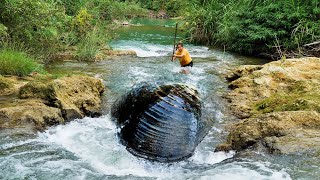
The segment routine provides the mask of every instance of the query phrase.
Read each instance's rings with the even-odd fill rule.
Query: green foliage
[[[118,20],[123,20],[127,18],[130,18],[140,16],[146,16],[148,12],[144,9],[143,9],[137,4],[136,3],[122,2],[107,0],[95,0],[90,2],[88,5],[97,15],[100,19],[105,21]]]
[[[82,37],[86,35],[87,33],[91,31],[93,27],[92,22],[92,15],[88,12],[86,8],[81,8],[75,17],[73,18],[72,23],[72,27],[75,32],[76,32],[78,37]]]
[[[5,27],[1,22],[0,25],[0,41],[3,41],[6,36],[8,36],[7,29],[6,25]]]
[[[141,6],[150,10],[157,11],[165,11],[170,17],[174,17],[184,15],[188,10],[189,6],[198,1],[196,0],[178,0],[180,1],[174,0],[124,0],[127,2],[138,2],[142,5]]]
[[[26,54],[21,52],[19,52],[12,50],[1,50],[0,53],[0,65],[1,63],[0,70],[0,74],[3,75],[13,75],[22,76],[27,75],[33,72],[35,72],[44,73],[43,66],[39,64],[33,59]]]
[[[78,47],[76,56],[78,60],[83,61],[93,61],[95,60],[95,56],[98,51],[99,47],[103,46],[106,42],[107,38],[101,31],[99,33],[99,31],[95,29],[90,33],[89,33],[79,42],[77,47]]]
[[[48,59],[58,51],[62,51],[70,46],[79,46],[79,49],[86,50],[81,54],[89,54],[94,51],[89,49],[94,47],[98,49],[96,39],[100,38],[105,44],[111,33],[107,30],[111,28],[113,20],[123,20],[127,18],[131,18],[137,16],[144,16],[148,13],[137,4],[117,1],[105,0],[57,0],[59,1],[47,0],[42,1],[34,0],[2,0],[0,7],[0,47],[5,48],[5,43],[14,44],[23,44],[27,50],[21,50],[30,52],[38,57],[42,58],[43,62],[48,62]],[[104,36],[101,36],[102,33],[94,34],[90,32],[96,31],[104,32]],[[84,40],[88,40],[89,45],[85,45]]]
[[[46,1],[28,0],[4,0],[0,7],[0,22],[4,24],[8,29],[9,34],[13,41],[20,41],[38,50],[42,50],[42,52],[49,52],[57,48],[61,37],[59,32],[63,27],[66,20],[62,10],[58,9],[54,4]]]
[[[263,53],[268,53],[272,54],[281,51],[287,52],[298,49],[303,45],[314,41],[320,39],[320,2],[316,0],[310,0],[306,1],[298,0],[284,0],[280,1],[266,0],[244,0],[240,1],[230,0],[208,0],[195,4],[189,15],[186,19],[191,27],[190,32],[192,39],[196,42],[212,45],[218,44],[226,47],[226,49],[242,53],[260,55]]]

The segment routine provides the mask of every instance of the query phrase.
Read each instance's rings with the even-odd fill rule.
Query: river
[[[82,73],[101,77],[107,89],[103,96],[104,104],[103,116],[96,118],[86,118],[70,122],[64,125],[59,125],[42,132],[27,135],[19,130],[3,130],[0,134],[0,179],[152,179],[230,179],[234,180],[263,179],[314,179],[318,177],[319,171],[313,171],[319,168],[310,157],[270,155],[264,152],[251,152],[244,155],[239,155],[234,152],[214,152],[215,146],[224,140],[226,134],[223,129],[224,125],[235,119],[225,111],[226,106],[221,98],[221,94],[227,91],[227,83],[221,75],[229,69],[242,64],[264,64],[266,60],[245,57],[202,46],[198,46],[190,44],[185,45],[193,58],[194,64],[191,74],[186,75],[179,73],[180,69],[178,62],[170,62],[174,32],[175,21],[167,20],[147,20],[138,19],[134,21],[135,26],[124,27],[116,31],[118,38],[111,41],[111,46],[115,49],[133,50],[137,51],[137,57],[126,56],[120,57],[111,57],[103,61],[91,63],[69,62],[62,62],[49,65],[47,69],[50,73],[73,74]],[[209,118],[213,123],[213,127],[197,148],[193,156],[186,160],[170,164],[151,162],[134,156],[126,151],[125,147],[118,142],[116,125],[110,120],[109,110],[113,102],[139,82],[152,82],[160,84],[167,83],[182,83],[196,87],[200,93],[203,104],[203,118]],[[179,31],[177,37],[179,41],[184,38],[184,32]]]

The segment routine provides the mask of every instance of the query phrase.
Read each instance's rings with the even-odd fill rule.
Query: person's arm
[[[185,49],[183,49],[182,52],[179,53],[181,55],[177,55],[178,53],[177,52],[179,51],[176,51],[175,55],[174,56],[174,57],[179,58],[183,58],[184,57],[186,52],[185,53]]]
[[[184,54],[178,55],[175,54],[174,57],[181,58],[185,56]]]

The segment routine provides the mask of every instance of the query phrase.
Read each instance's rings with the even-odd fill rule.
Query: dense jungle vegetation
[[[106,0],[1,0],[0,5],[0,62],[6,62],[6,66],[0,67],[0,74],[6,74],[10,65],[15,61],[24,62],[21,58],[28,62],[32,59],[41,63],[45,63],[51,60],[55,53],[66,50],[71,47],[76,49],[76,53],[77,59],[89,61],[93,59],[98,49],[106,44],[110,38],[110,31],[116,25],[115,21],[119,21],[137,16],[147,16],[147,10],[141,8],[138,4],[118,1]],[[22,68],[21,71],[13,74],[26,74],[24,72],[29,72]],[[20,54],[14,57],[14,53]]]
[[[313,53],[318,53],[320,49],[319,46],[308,49],[302,45],[320,41],[320,1],[316,0],[242,0],[238,1],[234,0],[202,0],[197,3],[193,3],[186,12],[185,17],[190,26],[190,31],[191,39],[196,42],[209,45],[218,45],[232,51],[238,52],[243,54],[269,56],[277,58],[284,56],[296,56],[307,55],[308,50]]]
[[[2,0],[0,4],[0,57],[10,57],[13,62],[17,58],[36,59],[44,63],[48,62],[57,53],[72,47],[77,51],[76,57],[80,60],[92,61],[98,49],[106,44],[111,39],[110,32],[117,22],[139,16],[147,16],[148,10],[165,12],[169,17],[182,17],[181,27],[188,30],[189,38],[192,42],[220,47],[228,50],[250,55],[269,56],[277,58],[284,56],[299,56],[306,55],[307,48],[303,45],[319,41],[320,37],[320,2],[316,0],[239,0],[161,0],[58,0]],[[16,57],[11,55],[16,52],[21,54]],[[311,50],[319,51],[319,45]]]

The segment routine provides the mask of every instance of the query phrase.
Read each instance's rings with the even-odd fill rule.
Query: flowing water
[[[224,139],[223,126],[234,118],[225,113],[225,106],[219,95],[227,90],[227,84],[220,74],[224,73],[229,69],[240,64],[263,64],[265,60],[244,57],[217,50],[213,50],[206,47],[187,44],[185,46],[193,57],[194,63],[191,74],[181,74],[178,62],[171,62],[172,47],[175,21],[153,20],[142,20],[137,19],[134,26],[123,27],[115,32],[119,37],[110,43],[114,49],[121,49],[136,50],[138,57],[112,57],[102,61],[93,63],[66,62],[53,64],[47,67],[48,71],[55,73],[85,73],[93,76],[97,75],[102,78],[107,89],[103,97],[104,101],[104,110],[103,116],[96,118],[86,118],[50,128],[46,131],[35,134],[27,134],[21,130],[1,130],[0,135],[0,179],[231,179],[235,180],[242,179],[315,179],[319,177],[319,159],[311,157],[269,155],[263,152],[253,152],[246,155],[238,155],[233,152],[226,153],[214,151],[215,146]],[[213,127],[197,148],[193,156],[186,160],[170,164],[151,162],[131,155],[119,141],[115,124],[110,119],[109,109],[113,102],[139,82],[153,82],[158,84],[169,83],[181,83],[193,86],[199,90],[203,104],[203,118],[209,118],[213,123]],[[178,31],[178,41],[184,38],[183,32]]]

